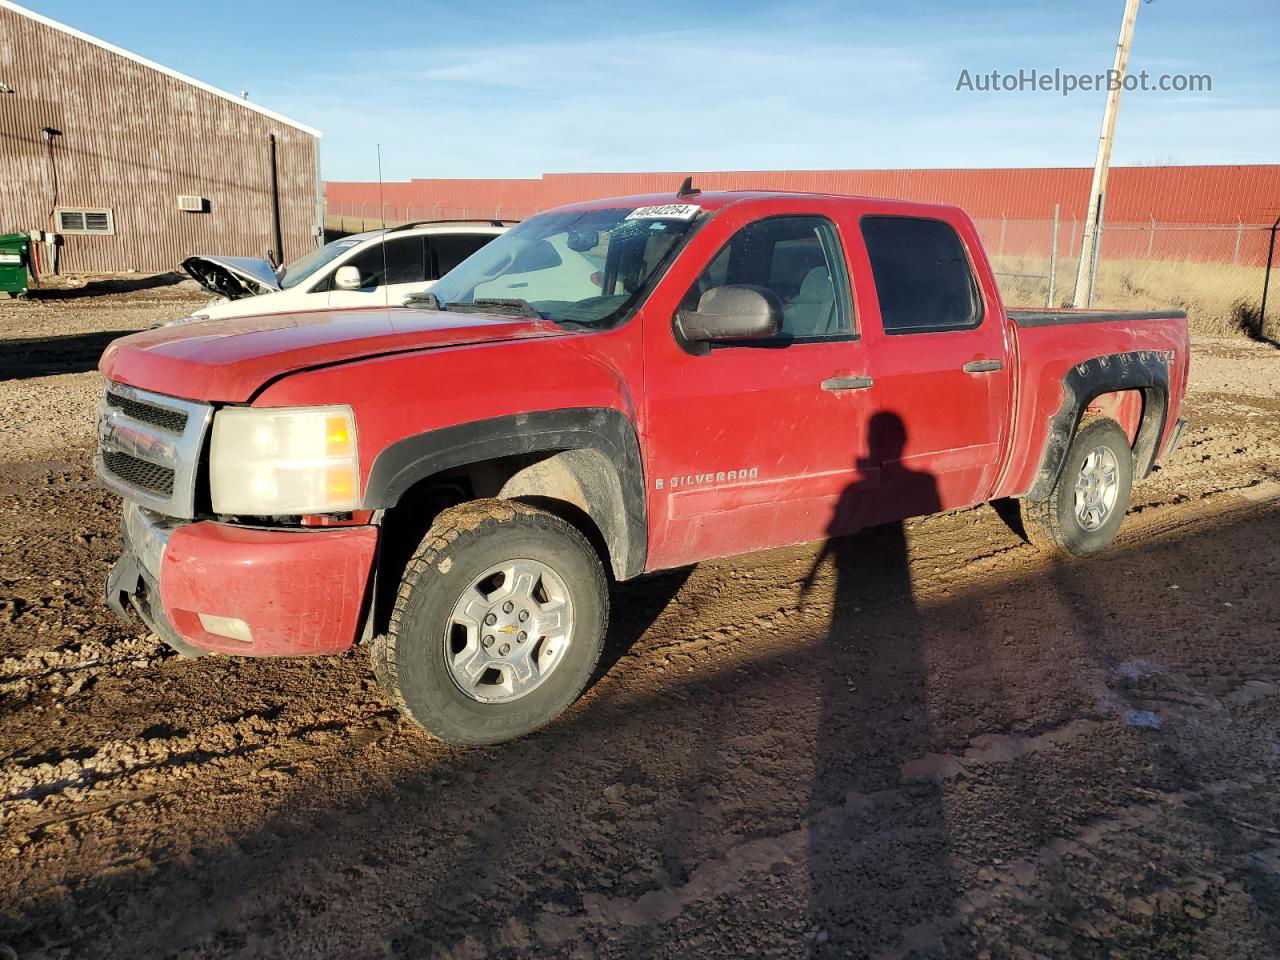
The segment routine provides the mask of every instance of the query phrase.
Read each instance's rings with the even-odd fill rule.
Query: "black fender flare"
[[[377,455],[370,469],[363,500],[367,509],[391,509],[414,484],[428,477],[485,460],[520,454],[582,450],[599,452],[616,478],[616,483],[595,483],[589,473],[581,479],[588,496],[600,509],[591,515],[603,535],[615,576],[623,580],[643,573],[647,552],[647,513],[643,470],[636,430],[629,418],[619,411],[605,406],[526,412],[445,427],[406,437],[386,447]]]
[[[1143,411],[1134,446],[1134,471],[1137,478],[1149,476],[1159,451],[1159,440],[1163,435],[1169,407],[1169,368],[1174,359],[1171,351],[1138,350],[1090,358],[1071,367],[1062,378],[1063,404],[1051,419],[1045,449],[1033,485],[1025,496],[1033,500],[1044,500],[1050,495],[1058,479],[1070,445],[1085,409],[1097,396],[1121,390],[1140,390],[1143,394]]]

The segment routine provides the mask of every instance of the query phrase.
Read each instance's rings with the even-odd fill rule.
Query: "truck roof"
[[[897,199],[800,191],[754,190],[707,190],[692,194],[656,193],[597,199],[564,205],[558,209],[603,209],[632,206],[636,207],[666,204],[694,204],[711,213],[734,204],[790,198],[805,198],[841,204],[874,205],[882,210],[891,209],[906,215],[936,215],[943,212],[955,213],[961,209],[954,205],[901,200]]]

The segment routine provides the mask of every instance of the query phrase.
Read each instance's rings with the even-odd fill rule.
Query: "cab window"
[[[694,311],[705,292],[722,285],[750,285],[767,289],[777,297],[782,309],[782,323],[778,337],[769,340],[744,342],[750,344],[846,338],[853,334],[852,309],[844,260],[833,223],[817,216],[781,216],[762,219],[740,229],[720,250],[687,293],[679,308]]]
[[[433,279],[439,279],[494,238],[493,234],[442,234],[430,238],[431,246],[434,257],[434,272]]]
[[[861,230],[871,264],[885,334],[903,334],[960,330],[975,327],[981,322],[981,301],[965,250],[956,232],[949,224],[936,219],[874,215],[861,218]]]

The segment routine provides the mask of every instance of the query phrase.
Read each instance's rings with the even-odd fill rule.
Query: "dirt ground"
[[[1117,545],[1091,562],[1064,562],[1036,553],[989,506],[875,530],[834,545],[790,548],[642,579],[616,588],[608,670],[564,719],[539,735],[503,747],[462,751],[428,739],[397,717],[375,684],[364,649],[313,661],[183,660],[107,613],[99,594],[118,546],[116,498],[95,487],[89,470],[97,354],[111,335],[182,314],[204,298],[180,287],[113,288],[80,297],[0,305],[0,847],[0,945],[0,958],[651,957],[1280,958],[1280,350],[1242,340],[1197,340],[1183,449],[1138,489]]]

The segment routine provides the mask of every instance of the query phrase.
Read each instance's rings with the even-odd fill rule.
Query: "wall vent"
[[[74,208],[57,208],[56,215],[58,228],[57,232],[65,234],[114,234],[114,224],[111,210],[103,208],[90,209]]]

